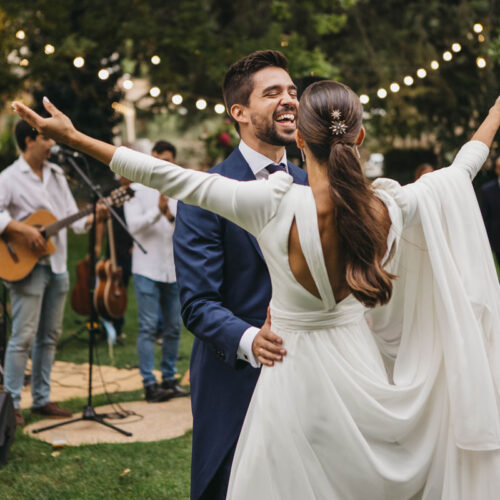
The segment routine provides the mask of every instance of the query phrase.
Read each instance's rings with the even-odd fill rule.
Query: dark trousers
[[[228,453],[215,474],[202,494],[199,498],[199,500],[225,500],[226,498],[231,468],[236,446],[236,442]]]

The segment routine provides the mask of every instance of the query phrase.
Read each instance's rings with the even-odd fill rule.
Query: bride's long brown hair
[[[358,97],[348,86],[332,81],[322,81],[311,85],[306,89],[301,98],[298,116],[298,128],[309,149],[319,162],[326,165],[330,187],[331,196],[335,204],[337,229],[345,256],[345,275],[348,288],[357,299],[368,307],[388,303],[392,293],[392,280],[396,277],[384,269],[382,261],[387,248],[387,229],[380,221],[380,216],[377,210],[379,203],[363,172],[356,149],[356,144],[362,125],[362,107]],[[336,125],[341,127],[337,136],[332,129]]]

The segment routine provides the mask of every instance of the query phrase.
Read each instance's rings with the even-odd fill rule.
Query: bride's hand
[[[500,95],[496,100],[494,104],[490,109],[490,113],[494,112],[495,113],[499,113],[500,115]]]
[[[27,106],[18,102],[14,102],[12,106],[16,113],[40,133],[47,137],[54,139],[55,141],[71,145],[72,138],[76,135],[77,132],[70,119],[52,104],[47,97],[43,97],[43,104],[50,116],[49,118],[44,118]]]

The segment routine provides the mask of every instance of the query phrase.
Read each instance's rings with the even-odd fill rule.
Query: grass
[[[56,458],[51,455],[52,449],[49,444],[30,437],[18,429],[15,442],[11,447],[8,464],[0,468],[0,496],[1,500],[20,499],[107,499],[112,498],[129,499],[160,499],[177,500],[189,498],[189,486],[191,443],[192,436],[190,432],[179,438],[150,443],[104,444],[73,447],[65,447]],[[61,341],[65,343],[57,351],[56,359],[77,363],[88,363],[88,335],[85,331],[73,336],[83,324],[83,319],[72,310],[67,300]],[[131,281],[128,292],[129,302],[126,315],[124,330],[127,335],[122,346],[114,346],[114,365],[121,368],[137,368],[136,342],[138,322],[135,298]],[[87,247],[87,235],[76,235],[68,232],[69,246],[68,266],[72,286],[75,281],[75,266],[77,261],[85,256]],[[181,375],[188,369],[193,336],[184,329],[182,333],[177,367]],[[105,365],[113,364],[104,338],[99,337],[94,363]],[[112,394],[113,402],[135,401],[143,398],[143,390]],[[87,402],[85,398],[76,398],[65,402],[64,407],[79,413]],[[109,403],[105,394],[93,396],[93,404],[97,407]],[[25,410],[23,414],[28,423],[36,419]],[[159,345],[157,351],[157,367],[159,367],[160,351]],[[99,370],[95,369],[94,377],[99,378]],[[122,477],[124,469],[131,470]]]

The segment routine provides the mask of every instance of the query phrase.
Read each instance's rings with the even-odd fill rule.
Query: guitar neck
[[[108,234],[109,244],[110,253],[111,267],[113,271],[116,271],[117,266],[116,259],[115,244],[113,226],[112,218],[110,216],[107,221]]]
[[[67,217],[48,225],[44,229],[46,238],[52,236],[62,229],[85,216],[91,214],[93,210],[93,206],[91,205]],[[103,199],[107,205],[120,206],[126,201],[132,197],[134,193],[133,190],[128,187],[121,187],[114,190],[111,195]]]
[[[90,206],[78,212],[49,225],[45,227],[45,234],[47,238],[54,235],[62,229],[70,225],[74,222],[89,214],[93,212],[93,208],[94,207]]]

